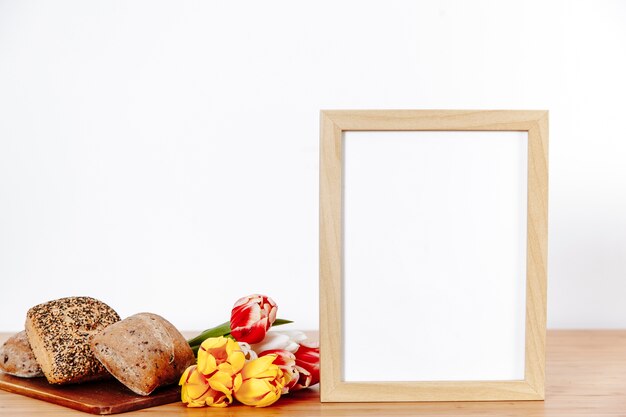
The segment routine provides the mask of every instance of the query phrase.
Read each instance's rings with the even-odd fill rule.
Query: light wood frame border
[[[320,298],[321,402],[441,401],[534,400],[544,400],[545,384],[545,345],[546,321],[548,182],[548,111],[492,110],[468,111],[458,110],[322,110],[321,115],[320,162]],[[528,131],[528,198],[525,345],[525,371],[523,380],[498,381],[376,382],[346,382],[342,380],[343,319],[342,306],[342,231],[343,227],[342,204],[343,134],[347,131]]]

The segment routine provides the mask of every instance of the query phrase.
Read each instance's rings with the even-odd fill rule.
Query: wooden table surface
[[[265,409],[257,409],[237,404],[224,409],[207,408],[190,409],[178,403],[122,414],[124,416],[214,416],[218,417],[257,416],[399,416],[421,415],[444,416],[584,416],[626,416],[626,330],[586,331],[553,330],[548,332],[547,345],[547,389],[545,401],[509,402],[403,403],[320,403],[318,390],[314,389],[298,392],[282,398],[274,405]],[[0,390],[0,415],[16,417],[37,415],[49,417],[88,416],[84,413]],[[8,334],[0,334],[0,342],[7,338]]]

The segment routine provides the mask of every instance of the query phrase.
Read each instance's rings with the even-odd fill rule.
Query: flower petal
[[[258,375],[262,374],[267,371],[270,366],[276,358],[276,355],[267,355],[246,363],[241,372],[243,380],[254,378]]]
[[[209,353],[201,347],[198,352],[198,356],[197,365],[199,372],[205,375],[209,375],[213,373],[217,368],[217,363],[215,357]]]
[[[254,294],[247,297],[243,297],[236,302],[231,312],[231,318],[230,322],[231,334],[236,340],[251,343],[257,343],[262,341],[267,331],[276,319],[277,309],[276,303],[270,298],[265,295]]]
[[[248,405],[247,402],[253,402],[259,400],[264,397],[267,393],[271,391],[272,387],[267,381],[259,379],[252,379],[248,380],[244,380],[237,391],[235,393],[235,397],[240,401]],[[246,402],[242,401],[243,400],[248,401]]]
[[[310,372],[304,368],[300,367],[301,366],[296,366],[296,370],[297,370],[299,374],[299,378],[297,382],[290,389],[290,391],[295,391],[307,388],[311,385],[312,380],[312,376]]]

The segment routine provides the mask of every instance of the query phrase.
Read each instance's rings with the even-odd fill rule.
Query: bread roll
[[[182,335],[171,323],[156,314],[146,313],[139,313],[112,325],[100,333],[91,337],[91,347],[94,354],[112,375],[132,391],[140,395],[146,396],[153,392],[156,388],[177,382],[186,368],[195,363],[195,357],[191,349]]]
[[[44,376],[39,365],[36,360],[27,338],[25,331],[21,331],[8,339],[0,348],[0,371],[15,376],[28,378]]]
[[[93,355],[89,346],[89,337],[119,320],[118,314],[106,304],[98,300],[88,297],[69,297],[43,303],[32,308],[27,312],[26,327],[26,333],[35,357],[48,381],[53,384],[62,384],[82,382],[102,378],[108,376],[107,371]]]

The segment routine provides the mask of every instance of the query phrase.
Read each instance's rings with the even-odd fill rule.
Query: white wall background
[[[611,1],[308,1],[183,2],[179,1],[4,1],[0,3],[0,331],[20,329],[27,309],[35,303],[67,295],[88,294],[103,299],[124,315],[147,310],[162,314],[184,330],[201,328],[227,320],[232,303],[242,295],[260,290],[278,300],[280,316],[296,320],[299,328],[317,328],[318,311],[318,110],[326,108],[476,108],[549,109],[551,120],[549,327],[626,327],[626,132],[626,1]]]

